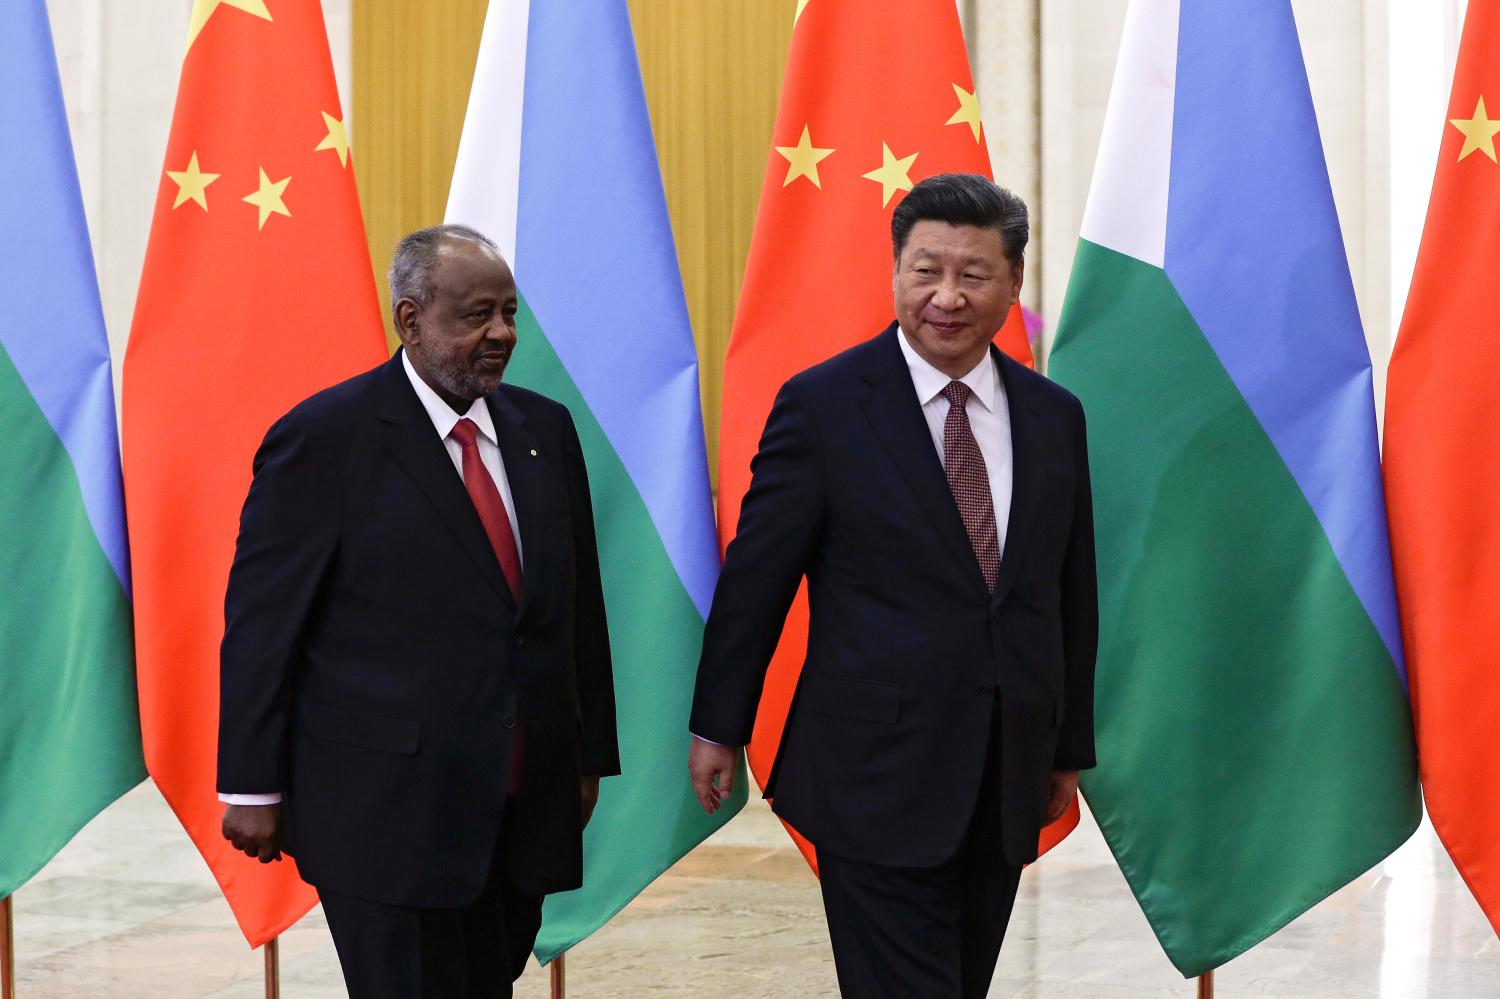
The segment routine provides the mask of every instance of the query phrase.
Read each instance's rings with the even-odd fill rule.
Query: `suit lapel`
[[[871,363],[862,375],[868,387],[860,403],[879,440],[897,464],[901,478],[909,485],[928,520],[970,581],[984,592],[985,582],[955,502],[896,337],[896,324],[892,324],[880,337]]]
[[[543,543],[541,528],[545,499],[545,470],[540,443],[526,426],[525,416],[500,390],[488,397],[487,402],[495,423],[497,438],[516,514],[521,541],[523,568],[523,609],[530,601],[530,595],[545,590],[546,549]]]
[[[1016,373],[1021,366],[992,347],[991,351],[1003,380],[1010,419],[1012,459],[1012,491],[1005,549],[1002,553],[993,600],[996,605],[1004,599],[1014,582],[1028,541],[1031,537],[1045,471],[1042,462],[1041,420],[1035,409],[1029,388]]]
[[[398,353],[386,366],[383,379],[381,417],[385,424],[387,448],[437,511],[438,516],[473,565],[491,586],[509,602],[513,599],[476,510],[443,444],[409,382]]]

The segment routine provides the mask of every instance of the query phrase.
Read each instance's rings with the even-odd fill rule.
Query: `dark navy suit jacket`
[[[1011,421],[1015,484],[996,591],[986,588],[926,423],[893,325],[880,335],[794,377],[783,386],[770,413],[709,617],[691,721],[693,733],[728,746],[748,743],[766,670],[798,584],[807,577],[811,621],[807,655],[767,791],[775,810],[818,847],[859,861],[894,866],[934,866],[954,855],[972,815],[994,724],[999,724],[1003,855],[1013,865],[1034,860],[1051,771],[1094,766],[1093,680],[1097,635],[1094,537],[1083,411],[1070,393],[990,348],[1005,386]]]
[[[283,791],[293,854],[305,879],[321,889],[398,905],[449,907],[473,901],[483,887],[498,840],[517,724],[525,727],[525,786],[515,805],[512,867],[523,890],[537,895],[573,888],[581,883],[580,774],[618,774],[612,673],[589,490],[579,440],[565,407],[526,390],[503,385],[488,398],[521,533],[525,578],[521,605],[514,601],[471,500],[397,356],[382,366],[309,398],[271,427],[255,458],[226,598],[226,630],[221,649],[220,789],[237,793]]]

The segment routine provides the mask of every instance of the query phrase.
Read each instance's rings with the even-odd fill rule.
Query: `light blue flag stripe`
[[[1324,530],[1339,561],[1404,679],[1405,674],[1384,510],[1370,360],[1362,329],[1294,20],[1289,0],[1181,0],[1165,269],[1188,308],[1297,481]]]
[[[7,313],[0,321],[0,341],[38,405],[73,461],[90,523],[127,596],[130,591],[117,429],[108,343],[47,13],[43,0],[12,0],[15,6],[0,37],[0,132],[7,148],[0,160],[0,296]]]
[[[696,357],[625,0],[579,0],[566,3],[532,2],[529,15],[516,244],[517,279],[542,328],[636,484],[679,577],[700,613],[706,617],[718,568],[718,552],[707,478]]]

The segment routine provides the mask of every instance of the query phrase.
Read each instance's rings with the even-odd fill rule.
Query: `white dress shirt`
[[[1013,486],[1013,453],[1009,409],[1003,381],[992,358],[987,353],[979,364],[958,380],[972,389],[966,409],[973,432],[985,462],[996,522],[998,547],[1003,561]],[[942,390],[954,379],[935,368],[917,354],[910,344],[904,331],[898,328],[898,340],[940,460],[944,458],[944,427],[950,405]]]
[[[985,461],[996,521],[998,547],[1003,557],[1013,485],[1012,441],[1008,405],[1003,382],[992,359],[987,355],[960,380],[972,390],[966,408],[973,431]],[[898,340],[940,460],[944,457],[944,426],[950,405],[942,392],[952,379],[921,358],[910,345],[904,332],[898,326]],[[718,744],[695,735],[700,741]]]
[[[462,480],[462,446],[449,435],[459,419],[468,418],[477,425],[479,432],[477,440],[481,460],[501,495],[516,543],[523,568],[525,563],[512,495],[499,448],[494,424],[486,402],[482,398],[474,400],[465,415],[458,414],[417,374],[403,349],[402,362],[406,374],[446,449],[457,473]],[[244,805],[266,805],[279,803],[282,799],[281,793],[246,794],[221,794],[218,798],[222,803]]]

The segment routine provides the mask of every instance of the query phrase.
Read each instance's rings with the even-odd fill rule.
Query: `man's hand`
[[[1043,825],[1050,825],[1062,816],[1076,795],[1079,783],[1079,771],[1054,771],[1050,778],[1048,795]]]
[[[284,829],[280,804],[262,805],[237,805],[231,804],[226,807],[221,827],[222,834],[238,850],[263,863],[281,860]]]
[[[712,743],[692,736],[688,760],[688,766],[692,787],[703,809],[709,814],[715,813],[732,792],[734,767],[739,749]]]
[[[582,827],[586,827],[590,820],[598,800],[600,785],[600,776],[587,774],[581,776],[581,807]]]

